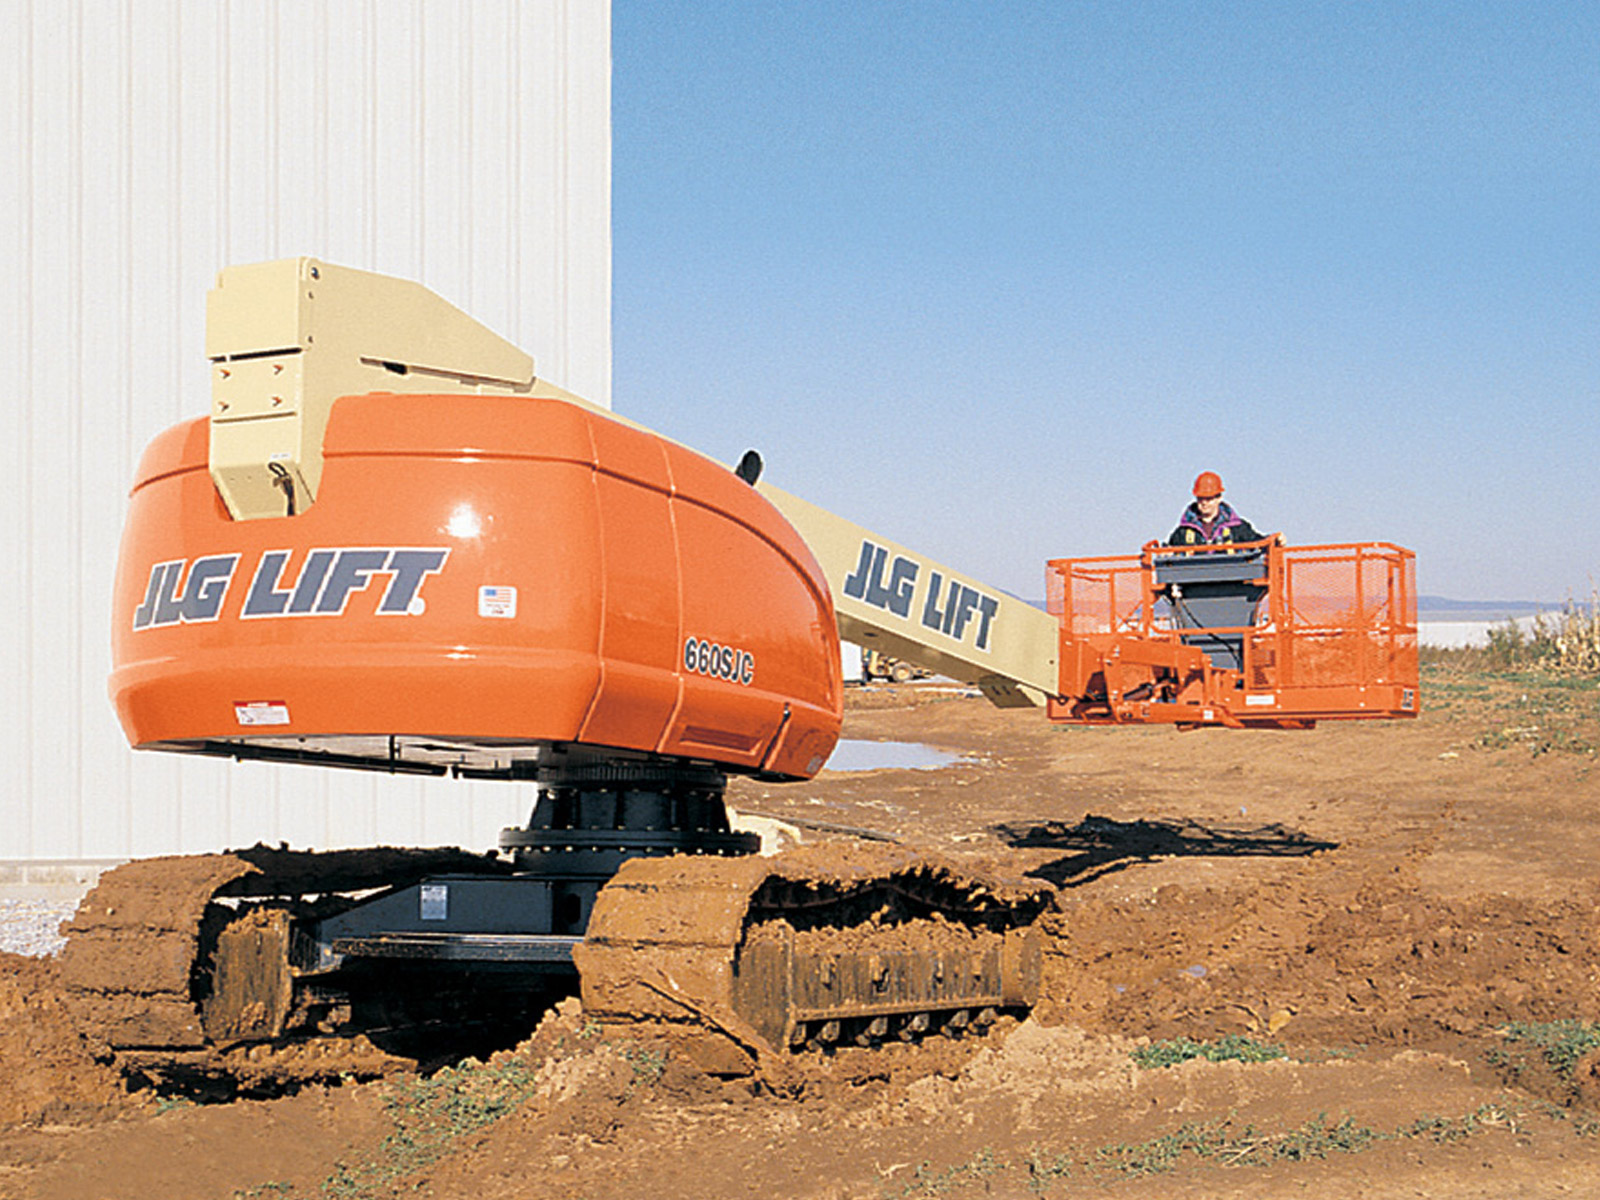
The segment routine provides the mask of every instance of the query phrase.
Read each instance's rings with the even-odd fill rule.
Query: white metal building
[[[0,535],[9,592],[0,640],[0,860],[102,860],[281,840],[316,847],[384,842],[492,847],[499,827],[525,819],[531,798],[515,785],[411,780],[257,764],[240,765],[129,751],[107,699],[110,583],[128,485],[143,445],[166,425],[206,412],[209,389],[203,342],[205,293],[222,265],[303,254],[419,280],[533,354],[539,374],[604,404],[610,403],[610,0],[10,0],[0,8],[0,258],[6,273],[0,332],[9,362],[0,462],[7,511]]]

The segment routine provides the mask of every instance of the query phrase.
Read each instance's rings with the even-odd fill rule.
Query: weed
[[[1489,667],[1505,670],[1534,666],[1560,672],[1592,677],[1600,674],[1600,594],[1592,593],[1588,605],[1568,601],[1560,613],[1536,616],[1528,630],[1512,620],[1489,629],[1485,656]]]
[[[1412,1138],[1426,1138],[1438,1144],[1447,1144],[1461,1140],[1475,1132],[1469,1120],[1462,1120],[1424,1115],[1409,1125],[1397,1132],[1399,1137]]]
[[[1554,673],[1547,669],[1504,672],[1498,676],[1502,680],[1531,689],[1546,690],[1558,693],[1579,693],[1592,693],[1600,689],[1600,675],[1588,676]]]
[[[376,1195],[376,1188],[383,1181],[393,1176],[375,1174],[369,1169],[353,1169],[343,1162],[337,1164],[332,1172],[322,1185],[323,1195],[331,1200],[362,1200]]]
[[[944,1195],[973,1181],[985,1180],[1010,1168],[1011,1164],[1005,1160],[997,1159],[991,1149],[985,1148],[966,1163],[956,1165],[939,1172],[931,1172],[927,1160],[919,1164],[908,1182],[897,1191],[884,1193],[887,1200],[891,1197],[897,1199],[914,1196],[935,1196]]]
[[[1577,1062],[1588,1052],[1600,1046],[1600,1025],[1572,1019],[1546,1023],[1515,1022],[1505,1028],[1503,1033],[1508,1042],[1528,1043],[1538,1048],[1550,1069],[1564,1082],[1571,1082]],[[1491,1052],[1503,1059],[1494,1065],[1506,1065],[1504,1052]]]
[[[1365,1043],[1348,1046],[1327,1046],[1315,1048],[1297,1055],[1297,1061],[1313,1064],[1341,1060],[1347,1060],[1357,1058],[1367,1050]]]
[[[654,1050],[643,1046],[623,1049],[621,1053],[622,1058],[629,1063],[632,1069],[632,1085],[651,1086],[658,1082],[664,1071],[667,1056],[665,1050]]]
[[[1548,728],[1536,725],[1503,728],[1486,731],[1477,738],[1473,745],[1481,749],[1498,750],[1517,745],[1525,745],[1533,757],[1552,752],[1560,752],[1593,755],[1597,749],[1593,743],[1564,728]]]
[[[281,1197],[289,1195],[293,1190],[293,1185],[286,1182],[271,1181],[246,1190],[235,1190],[231,1195],[230,1200],[266,1200],[270,1197]]]
[[[1533,1112],[1554,1122],[1571,1122],[1571,1131],[1575,1136],[1587,1138],[1600,1134],[1600,1119],[1570,1109],[1536,1097],[1525,1098],[1521,1102],[1525,1108],[1531,1108]],[[1509,1127],[1515,1132],[1517,1126],[1514,1119],[1509,1122]]]
[[[372,1161],[353,1167],[341,1162],[323,1183],[323,1193],[331,1200],[363,1200],[379,1194],[386,1185],[430,1166],[449,1153],[458,1138],[492,1124],[519,1108],[532,1092],[538,1072],[532,1065],[513,1060],[488,1065],[471,1060],[409,1082],[391,1085],[383,1101],[394,1127]]]
[[[1440,647],[1423,645],[1418,647],[1418,659],[1424,685],[1429,689],[1430,693],[1445,680],[1481,670],[1488,666],[1484,648],[1471,646],[1457,647]]]
[[[1112,1170],[1124,1175],[1137,1176],[1170,1171],[1185,1152],[1192,1152],[1202,1157],[1208,1157],[1217,1144],[1225,1121],[1208,1125],[1187,1123],[1168,1134],[1143,1143],[1120,1143],[1097,1148],[1090,1165],[1093,1170]]]
[[[1463,1140],[1487,1129],[1507,1129],[1514,1133],[1519,1130],[1518,1118],[1506,1105],[1489,1103],[1459,1118],[1424,1116],[1395,1132],[1396,1138],[1425,1138],[1439,1144],[1450,1144]],[[1555,1112],[1561,1112],[1548,1105]]]
[[[447,1069],[413,1083],[391,1102],[391,1110],[419,1114],[429,1130],[436,1130],[443,1138],[453,1138],[493,1123],[521,1105],[531,1088],[537,1072],[527,1064],[513,1061],[490,1067],[468,1061],[459,1067]]]
[[[1140,1175],[1171,1170],[1185,1153],[1225,1166],[1261,1165],[1283,1161],[1295,1162],[1325,1158],[1332,1153],[1358,1153],[1385,1136],[1377,1131],[1357,1123],[1348,1115],[1332,1125],[1323,1113],[1301,1126],[1278,1134],[1263,1134],[1248,1124],[1235,1132],[1230,1119],[1205,1125],[1188,1124],[1164,1136],[1147,1142],[1103,1147],[1097,1151],[1093,1165],[1102,1169],[1109,1168],[1128,1175]]]
[[[1060,1181],[1071,1177],[1072,1171],[1072,1158],[1064,1153],[1050,1154],[1037,1145],[1029,1149],[1024,1165],[1029,1175],[1029,1190],[1037,1194],[1042,1193]]]
[[[1534,757],[1550,754],[1595,759],[1600,756],[1600,702],[1600,676],[1573,675],[1554,666],[1533,665],[1513,670],[1491,671],[1484,667],[1468,678],[1446,683],[1435,678],[1441,673],[1436,668],[1423,673],[1428,686],[1435,694],[1434,707],[1443,713],[1445,720],[1484,721],[1484,726],[1463,744],[1475,749],[1491,751],[1522,750]]]
[[[1320,1114],[1301,1128],[1267,1140],[1268,1155],[1271,1160],[1304,1161],[1311,1158],[1326,1158],[1331,1152],[1352,1153],[1362,1151],[1382,1135],[1367,1127],[1357,1125],[1352,1117],[1347,1116],[1334,1125],[1327,1125],[1325,1114]]]
[[[1286,1053],[1282,1048],[1241,1035],[1228,1035],[1215,1042],[1197,1042],[1185,1037],[1165,1040],[1134,1050],[1130,1055],[1140,1068],[1153,1069],[1169,1067],[1194,1058],[1203,1058],[1210,1062],[1237,1061],[1256,1063],[1270,1061],[1286,1057]]]
[[[1335,1154],[1357,1154],[1383,1142],[1425,1139],[1440,1144],[1453,1144],[1490,1129],[1519,1131],[1518,1116],[1507,1103],[1486,1104],[1458,1118],[1426,1116],[1389,1132],[1372,1129],[1348,1114],[1333,1122],[1323,1113],[1295,1128],[1275,1133],[1262,1132],[1251,1125],[1237,1126],[1234,1116],[1206,1123],[1191,1122],[1144,1142],[1107,1144],[1088,1152],[1035,1145],[1019,1160],[1000,1159],[986,1148],[967,1162],[936,1171],[924,1160],[903,1185],[882,1190],[884,1200],[964,1194],[981,1187],[985,1194],[994,1189],[993,1176],[1009,1173],[1020,1175],[1031,1193],[1042,1196],[1082,1171],[1090,1175],[1136,1177],[1172,1172],[1187,1159],[1225,1167],[1247,1167],[1325,1159]],[[1574,1123],[1574,1133],[1584,1137],[1600,1133],[1600,1121]],[[1569,1118],[1562,1110],[1551,1108],[1551,1115],[1564,1121]]]

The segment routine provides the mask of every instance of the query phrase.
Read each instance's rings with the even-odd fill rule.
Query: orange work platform
[[[1173,723],[1183,726],[1310,728],[1317,720],[1414,717],[1419,709],[1414,554],[1390,543],[1371,543],[1286,547],[1275,538],[1227,547],[1169,547],[1149,542],[1137,556],[1060,559],[1048,563],[1048,604],[1060,623],[1060,696],[1049,702],[1051,720],[1081,724]]]

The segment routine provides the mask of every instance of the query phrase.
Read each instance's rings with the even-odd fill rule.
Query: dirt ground
[[[710,1080],[662,1044],[602,1034],[569,999],[517,1048],[423,1078],[405,1074],[270,1099],[208,1104],[122,1089],[70,1029],[50,962],[0,956],[0,1196],[40,1200],[446,1197],[875,1197],[1533,1197],[1600,1194],[1600,1049],[1600,854],[1592,823],[1599,799],[1600,689],[1532,676],[1489,676],[1429,669],[1423,717],[1415,722],[1328,724],[1308,733],[1070,729],[934,685],[853,693],[846,736],[929,743],[964,756],[941,770],[827,773],[807,785],[735,784],[731,803],[814,841],[864,831],[1045,879],[1059,890],[1047,927],[1043,1001],[1027,1022],[1003,1022],[983,1036],[812,1057],[788,1080]]]

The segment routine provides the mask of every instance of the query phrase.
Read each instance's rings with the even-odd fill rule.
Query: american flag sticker
[[[480,586],[478,593],[478,612],[480,617],[509,619],[516,617],[517,603],[517,591],[515,587],[501,586]]]

